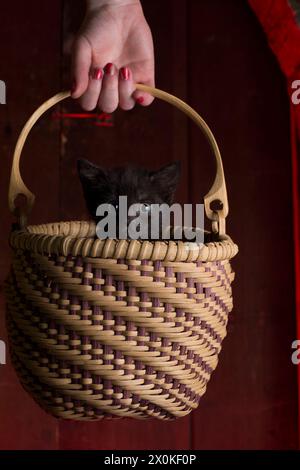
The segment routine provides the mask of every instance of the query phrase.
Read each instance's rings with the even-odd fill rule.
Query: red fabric
[[[287,0],[248,0],[250,5],[259,19],[266,34],[270,46],[277,58],[281,68],[287,79],[288,92],[291,97],[293,90],[291,86],[293,81],[300,79],[300,29],[296,21],[294,13],[290,5]],[[299,202],[299,191],[298,168],[300,143],[300,105],[294,105],[291,100],[290,110],[291,124],[291,142],[293,201],[294,225],[295,267],[295,280],[297,327],[297,339],[300,339],[300,225]],[[300,368],[298,365],[298,388],[299,406],[300,404]],[[299,430],[300,428],[300,415],[299,417]]]

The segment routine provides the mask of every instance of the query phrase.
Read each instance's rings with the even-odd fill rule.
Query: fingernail
[[[122,67],[120,70],[120,75],[123,80],[128,80],[129,78],[129,71],[128,67]]]
[[[142,97],[138,97],[136,100],[137,103],[142,104],[144,101],[144,97],[140,96]]]
[[[76,83],[75,78],[72,83],[71,91],[72,95],[75,91],[76,89]]]
[[[103,75],[103,72],[101,68],[95,68],[92,74],[92,78],[96,80],[98,80],[102,79]]]
[[[114,76],[115,70],[114,64],[110,63],[108,63],[105,67],[104,69],[105,73],[112,76],[113,74]]]

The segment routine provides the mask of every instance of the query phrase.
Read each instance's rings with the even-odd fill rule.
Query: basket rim
[[[232,259],[238,252],[238,247],[227,234],[217,241],[200,244],[193,243],[193,250],[189,242],[179,241],[164,241],[101,239],[96,238],[96,225],[94,221],[61,221],[46,224],[30,225],[23,229],[11,232],[10,244],[13,249],[29,250],[42,255],[50,254],[66,256],[70,255],[94,258],[162,261],[179,262],[210,261],[219,261]]]

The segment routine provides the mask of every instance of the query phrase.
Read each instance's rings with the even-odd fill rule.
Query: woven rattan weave
[[[190,249],[188,243],[172,241],[97,240],[94,222],[65,222],[30,226],[26,226],[26,220],[35,198],[22,182],[19,171],[20,154],[28,133],[40,115],[51,106],[70,94],[62,93],[48,101],[36,112],[23,129],[16,148],[9,195],[10,208],[19,218],[20,228],[12,232],[10,242],[13,252],[12,268],[7,283],[7,323],[12,361],[24,387],[44,409],[57,417],[80,420],[93,420],[105,417],[120,417],[172,419],[184,416],[197,407],[218,360],[232,302],[231,282],[234,276],[229,262],[237,252],[237,247],[225,233],[225,218],[228,211],[226,190],[222,164],[216,144],[208,128],[204,129],[215,153],[218,172],[212,189],[205,199],[206,213],[213,223],[214,239]],[[190,108],[175,98],[158,90],[146,89],[155,95],[180,107],[204,128],[203,120]],[[15,196],[20,193],[27,197],[27,211],[21,215],[14,206]],[[218,213],[210,210],[210,201],[220,199],[224,206]]]

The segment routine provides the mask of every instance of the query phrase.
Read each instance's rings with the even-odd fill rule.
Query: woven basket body
[[[236,254],[237,248],[230,240],[207,244],[196,250],[188,251],[184,244],[175,242],[101,241],[94,239],[95,224],[75,222],[31,227],[24,231],[14,232],[10,239],[14,254],[7,295],[7,322],[14,365],[23,385],[44,408],[56,416],[75,419],[98,419],[104,416],[169,419],[184,416],[197,407],[200,397],[204,394],[208,380],[217,363],[222,341],[225,337],[228,315],[232,308],[231,284],[233,277],[229,259]]]
[[[228,201],[221,157],[213,135],[205,122],[194,110],[177,98],[164,92],[137,84],[138,89],[149,92],[181,109],[203,130],[216,157],[217,173],[211,190],[204,198],[205,213],[212,222],[212,234],[208,235],[204,244],[192,245],[179,241],[98,240],[94,222],[65,222],[27,227],[26,220],[36,198],[25,185],[21,177],[19,166],[21,152],[27,136],[37,119],[50,107],[69,96],[68,92],[60,93],[43,104],[26,123],[19,137],[14,155],[9,192],[9,208],[18,218],[19,229],[12,232],[10,242],[13,252],[12,268],[6,284],[7,308],[7,326],[12,360],[23,386],[43,408],[56,417],[79,420],[95,420],[107,417],[155,418],[168,420],[184,416],[197,407],[217,362],[232,305],[231,283],[234,276],[229,262],[239,249],[225,233],[225,219],[228,213]],[[14,203],[18,194],[23,194],[27,201],[26,212],[17,208]],[[218,200],[222,207],[215,211],[211,209],[211,202]]]

